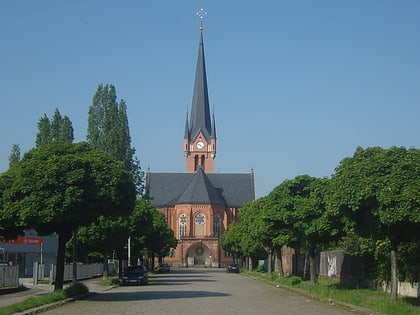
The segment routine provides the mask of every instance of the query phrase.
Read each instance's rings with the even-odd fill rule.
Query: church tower
[[[204,28],[200,26],[200,36],[195,78],[191,111],[190,117],[187,116],[185,124],[184,145],[184,154],[186,161],[186,173],[195,173],[199,167],[207,173],[214,173],[214,161],[216,154],[216,134],[214,114],[210,115],[210,110],[207,83],[206,71],[204,54],[203,33]]]
[[[151,204],[164,215],[177,240],[177,245],[170,249],[169,257],[165,257],[165,261],[175,267],[220,267],[233,262],[233,257],[230,253],[223,250],[220,244],[220,237],[232,222],[238,222],[241,207],[255,199],[253,172],[249,173],[214,173],[214,161],[216,154],[216,134],[214,114],[210,111],[203,43],[203,30],[202,23],[200,29],[199,45],[191,110],[186,115],[183,149],[186,161],[186,172],[168,173],[153,172],[149,170],[146,175],[146,191]],[[197,14],[202,20],[205,14],[203,8]]]

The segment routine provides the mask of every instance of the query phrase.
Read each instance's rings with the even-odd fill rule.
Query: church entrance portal
[[[188,267],[194,267],[192,266],[201,267],[211,267],[211,253],[209,249],[209,248],[202,244],[194,244],[188,249],[187,256]]]

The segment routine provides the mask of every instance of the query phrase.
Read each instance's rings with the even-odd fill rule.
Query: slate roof
[[[161,173],[147,172],[146,188],[151,199],[150,201],[154,206],[158,208],[180,204],[216,204],[240,208],[246,203],[253,201],[255,198],[253,173],[228,174],[226,173],[205,173],[201,168],[195,173]]]

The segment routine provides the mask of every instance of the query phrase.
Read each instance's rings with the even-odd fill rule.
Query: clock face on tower
[[[203,149],[204,147],[204,143],[201,141],[199,141],[199,143],[198,141],[196,145],[198,149]]]

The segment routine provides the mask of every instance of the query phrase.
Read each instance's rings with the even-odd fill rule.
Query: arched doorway
[[[197,243],[190,246],[187,252],[187,263],[188,267],[194,267],[192,266],[201,267],[211,267],[211,256],[212,254],[209,248],[201,243]]]

